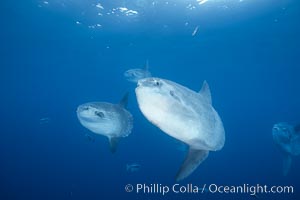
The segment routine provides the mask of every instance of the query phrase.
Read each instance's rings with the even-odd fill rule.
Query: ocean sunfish
[[[51,121],[50,118],[46,117],[42,118],[39,119],[40,124],[47,124]]]
[[[138,81],[138,85],[135,91],[139,107],[144,116],[152,123],[169,135],[183,142],[189,146],[189,149],[186,158],[176,176],[176,180],[178,181],[183,179],[190,175],[207,157],[210,151],[216,151],[223,148],[225,141],[225,131],[221,120],[218,114],[212,106],[210,89],[206,81],[203,84],[202,88],[199,93],[193,91],[172,81],[156,78],[147,78]]]
[[[283,161],[283,174],[286,176],[290,168],[292,161],[292,156],[296,156],[300,154],[300,125],[296,126],[295,127],[285,122],[281,122],[274,125],[272,131],[273,139],[276,144],[282,152],[284,156]]]
[[[141,165],[137,163],[133,163],[131,164],[126,164],[126,171],[129,172],[136,172],[140,170],[141,166]]]
[[[117,144],[120,138],[126,137],[130,134],[133,127],[133,118],[130,112],[125,109],[127,105],[128,99],[128,92],[122,99],[119,104],[113,104],[105,102],[93,102],[87,103],[80,105],[77,109],[77,116],[80,122],[84,127],[93,132],[108,137],[110,145],[110,149],[113,154],[116,150]]]
[[[131,82],[137,83],[138,81],[139,80],[145,78],[150,77],[152,76],[149,70],[149,66],[148,61],[147,59],[144,69],[137,68],[133,69],[130,69],[124,72],[124,75],[127,80]]]

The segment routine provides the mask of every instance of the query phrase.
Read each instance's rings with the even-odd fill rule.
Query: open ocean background
[[[134,92],[135,84],[126,81],[122,73],[131,68],[142,68],[148,58],[152,76],[169,79],[196,91],[200,90],[203,81],[207,80],[211,88],[213,105],[222,118],[226,134],[226,143],[221,151],[211,153],[193,174],[179,183],[183,185],[190,183],[200,186],[213,183],[221,185],[294,185],[294,194],[259,194],[258,199],[300,199],[300,157],[294,157],[291,169],[286,178],[282,174],[282,156],[272,139],[272,124],[284,121],[296,125],[300,121],[300,2],[296,0],[253,0],[235,1],[209,0],[201,5],[195,0],[148,1],[144,0],[51,0],[45,1],[33,0],[19,1],[1,0],[0,5],[1,10],[0,53],[1,128],[0,135],[0,200],[17,199],[48,200],[61,199],[200,199],[255,199],[256,197],[245,194],[169,194],[165,195],[126,193],[124,189],[125,185],[138,183],[171,185],[175,183],[174,177],[184,158],[185,154],[183,146],[148,122],[139,111]],[[121,141],[115,154],[111,154],[105,137],[91,133],[80,124],[76,115],[77,106],[86,102],[99,101],[118,103],[126,91],[130,92],[128,109],[134,117],[134,127],[130,136]],[[126,164],[137,163],[141,165],[140,171],[132,173],[126,171]],[[126,6],[129,10],[114,9]],[[87,134],[96,140],[91,142]]]

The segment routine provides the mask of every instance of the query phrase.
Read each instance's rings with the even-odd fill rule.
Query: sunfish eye
[[[89,110],[89,106],[85,106],[81,109],[84,110]]]
[[[154,81],[154,85],[156,86],[160,86],[161,84],[159,81],[155,80]]]
[[[96,115],[101,118],[103,118],[104,117],[104,113],[100,111],[95,111],[95,115]]]

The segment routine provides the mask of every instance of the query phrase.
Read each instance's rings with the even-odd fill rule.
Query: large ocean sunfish
[[[296,156],[300,154],[300,125],[296,126],[295,127],[287,123],[283,122],[274,125],[272,131],[273,139],[276,144],[279,148],[283,154],[283,174],[286,176],[290,168],[292,161],[292,156]]]
[[[201,91],[198,93],[176,83],[171,81],[158,78],[146,78],[138,81],[138,86],[135,90],[139,107],[144,116],[152,123],[169,135],[183,142],[189,146],[189,150],[183,163],[177,174],[176,179],[178,181],[183,179],[190,175],[207,157],[210,151],[216,151],[223,148],[225,141],[225,131],[221,120],[218,114],[212,106],[210,90],[208,84],[204,81]]]
[[[124,75],[127,80],[131,82],[137,83],[138,81],[138,80],[150,77],[152,76],[149,70],[149,63],[147,59],[144,69],[143,67],[143,69],[139,68],[130,69],[124,72]]]
[[[113,104],[105,102],[93,102],[87,103],[80,105],[77,109],[77,116],[80,122],[84,127],[97,134],[104,135],[109,139],[111,153],[116,151],[117,144],[120,138],[126,137],[130,134],[133,127],[133,118],[131,114],[125,109],[127,105],[128,97],[128,92],[122,99],[119,104]]]

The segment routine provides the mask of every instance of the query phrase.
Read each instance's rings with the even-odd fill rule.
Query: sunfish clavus
[[[125,109],[127,105],[128,97],[128,92],[122,99],[119,104],[113,104],[105,102],[93,102],[87,103],[80,105],[77,109],[77,116],[80,122],[84,127],[97,134],[105,135],[109,140],[110,144],[110,149],[113,154],[116,150],[117,144],[120,138],[128,136],[131,132],[133,125],[133,118],[131,114]]]
[[[177,174],[176,179],[178,181],[183,179],[190,175],[198,166],[202,162],[206,159],[210,151],[216,151],[223,148],[225,141],[225,131],[221,120],[218,114],[212,106],[210,90],[208,84],[204,81],[201,91],[198,93],[176,83],[171,81],[158,78],[146,78],[138,81],[138,85],[135,91],[140,110],[148,120],[169,135],[189,145],[189,150],[184,162],[183,163]]]
[[[281,122],[274,125],[272,131],[273,139],[276,144],[279,148],[283,154],[283,174],[286,176],[290,168],[292,160],[292,156],[296,156],[300,154],[300,125],[296,126],[295,127],[285,122]]]

